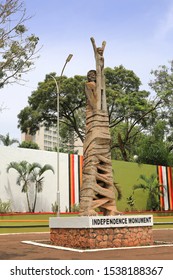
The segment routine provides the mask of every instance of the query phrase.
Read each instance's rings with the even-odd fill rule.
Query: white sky
[[[34,17],[26,23],[29,30],[29,34],[33,33],[40,38],[40,43],[43,47],[40,52],[40,57],[35,64],[35,69],[28,74],[26,78],[29,81],[23,86],[15,85],[7,86],[0,91],[0,104],[7,108],[0,115],[0,134],[4,135],[9,132],[11,138],[16,138],[21,140],[21,135],[20,131],[17,127],[18,122],[17,115],[27,104],[28,97],[32,91],[36,89],[38,83],[44,80],[45,75],[51,72],[55,72],[60,75],[64,63],[69,53],[73,53],[73,58],[66,67],[64,74],[70,78],[77,74],[84,75],[91,69],[95,67],[94,57],[90,37],[94,37],[99,47],[104,39],[107,43],[104,55],[105,57],[105,67],[110,67],[112,68],[121,64],[126,68],[134,71],[136,75],[140,78],[143,85],[142,88],[148,90],[148,83],[151,79],[150,70],[157,69],[159,65],[167,65],[169,61],[173,59],[173,0],[65,0],[23,0],[26,4],[27,14]]]

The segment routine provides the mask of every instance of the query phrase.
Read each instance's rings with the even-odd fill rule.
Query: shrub
[[[53,214],[54,213],[58,212],[58,206],[57,202],[53,202],[55,203],[52,203],[51,207],[52,209]]]
[[[74,204],[71,208],[71,212],[79,212],[80,206],[79,204]]]
[[[6,213],[11,212],[11,202],[10,201],[4,202],[0,199],[0,213]]]

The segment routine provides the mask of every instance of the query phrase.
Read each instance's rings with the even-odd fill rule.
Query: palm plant
[[[42,167],[38,162],[35,166],[35,167],[32,173],[32,177],[31,179],[34,184],[35,184],[35,188],[34,192],[35,192],[33,205],[31,211],[34,212],[35,212],[36,203],[37,199],[37,194],[41,192],[42,192],[43,188],[43,184],[44,176],[43,177],[44,172],[49,171],[49,170],[53,172],[54,174],[54,170],[52,166],[48,164],[46,164]]]
[[[43,167],[38,163],[33,163],[31,164],[26,161],[25,161],[18,162],[12,162],[8,165],[7,170],[8,173],[10,169],[14,169],[18,172],[18,176],[16,181],[17,185],[22,186],[22,190],[21,191],[26,194],[26,196],[28,207],[29,212],[34,212],[35,210],[36,203],[37,197],[37,193],[42,191],[43,189],[43,181],[44,177],[42,176],[45,171],[50,170],[54,173],[52,166],[48,165],[44,165]],[[34,198],[34,202],[31,207],[31,203],[29,197],[29,188],[33,187],[34,185],[34,191],[35,193]]]
[[[34,168],[35,167],[26,161],[22,161],[18,163],[16,162],[12,162],[8,165],[7,170],[8,173],[10,169],[14,169],[18,172],[18,176],[16,180],[16,184],[20,186],[22,186],[21,192],[26,193],[26,195],[28,207],[29,212],[31,212],[31,208],[29,199],[28,190],[30,182],[31,177],[31,173]]]
[[[4,136],[5,135],[0,135],[0,140],[3,144],[5,146],[10,146],[15,143],[19,143],[20,142],[16,139],[15,138],[11,139],[10,138],[9,133],[8,133]]]
[[[159,210],[159,196],[163,195],[162,194],[161,190],[160,192],[160,187],[164,187],[160,185],[158,181],[157,176],[156,174],[151,174],[150,177],[145,176],[147,175],[142,174],[138,177],[144,182],[133,186],[134,191],[138,189],[143,189],[141,190],[146,191],[148,192],[147,209],[148,210]]]

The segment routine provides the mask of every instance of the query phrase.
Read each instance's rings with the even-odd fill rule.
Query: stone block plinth
[[[50,218],[49,224],[50,230],[50,239],[52,244],[59,246],[72,248],[89,249],[113,248],[120,247],[129,247],[138,246],[153,245],[153,236],[152,232],[153,218],[151,215],[124,215],[122,216],[105,216],[89,217],[70,217],[64,218],[56,217]]]

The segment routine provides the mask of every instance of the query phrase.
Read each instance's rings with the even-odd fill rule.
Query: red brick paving
[[[0,235],[0,260],[173,260],[173,246],[157,247],[126,249],[111,250],[92,252],[75,252],[37,246],[22,243],[22,241],[31,240],[29,241],[44,240],[49,240],[49,233],[28,233],[26,234],[18,234]],[[163,230],[153,230],[154,240],[160,241],[171,242],[173,243],[173,229]]]

